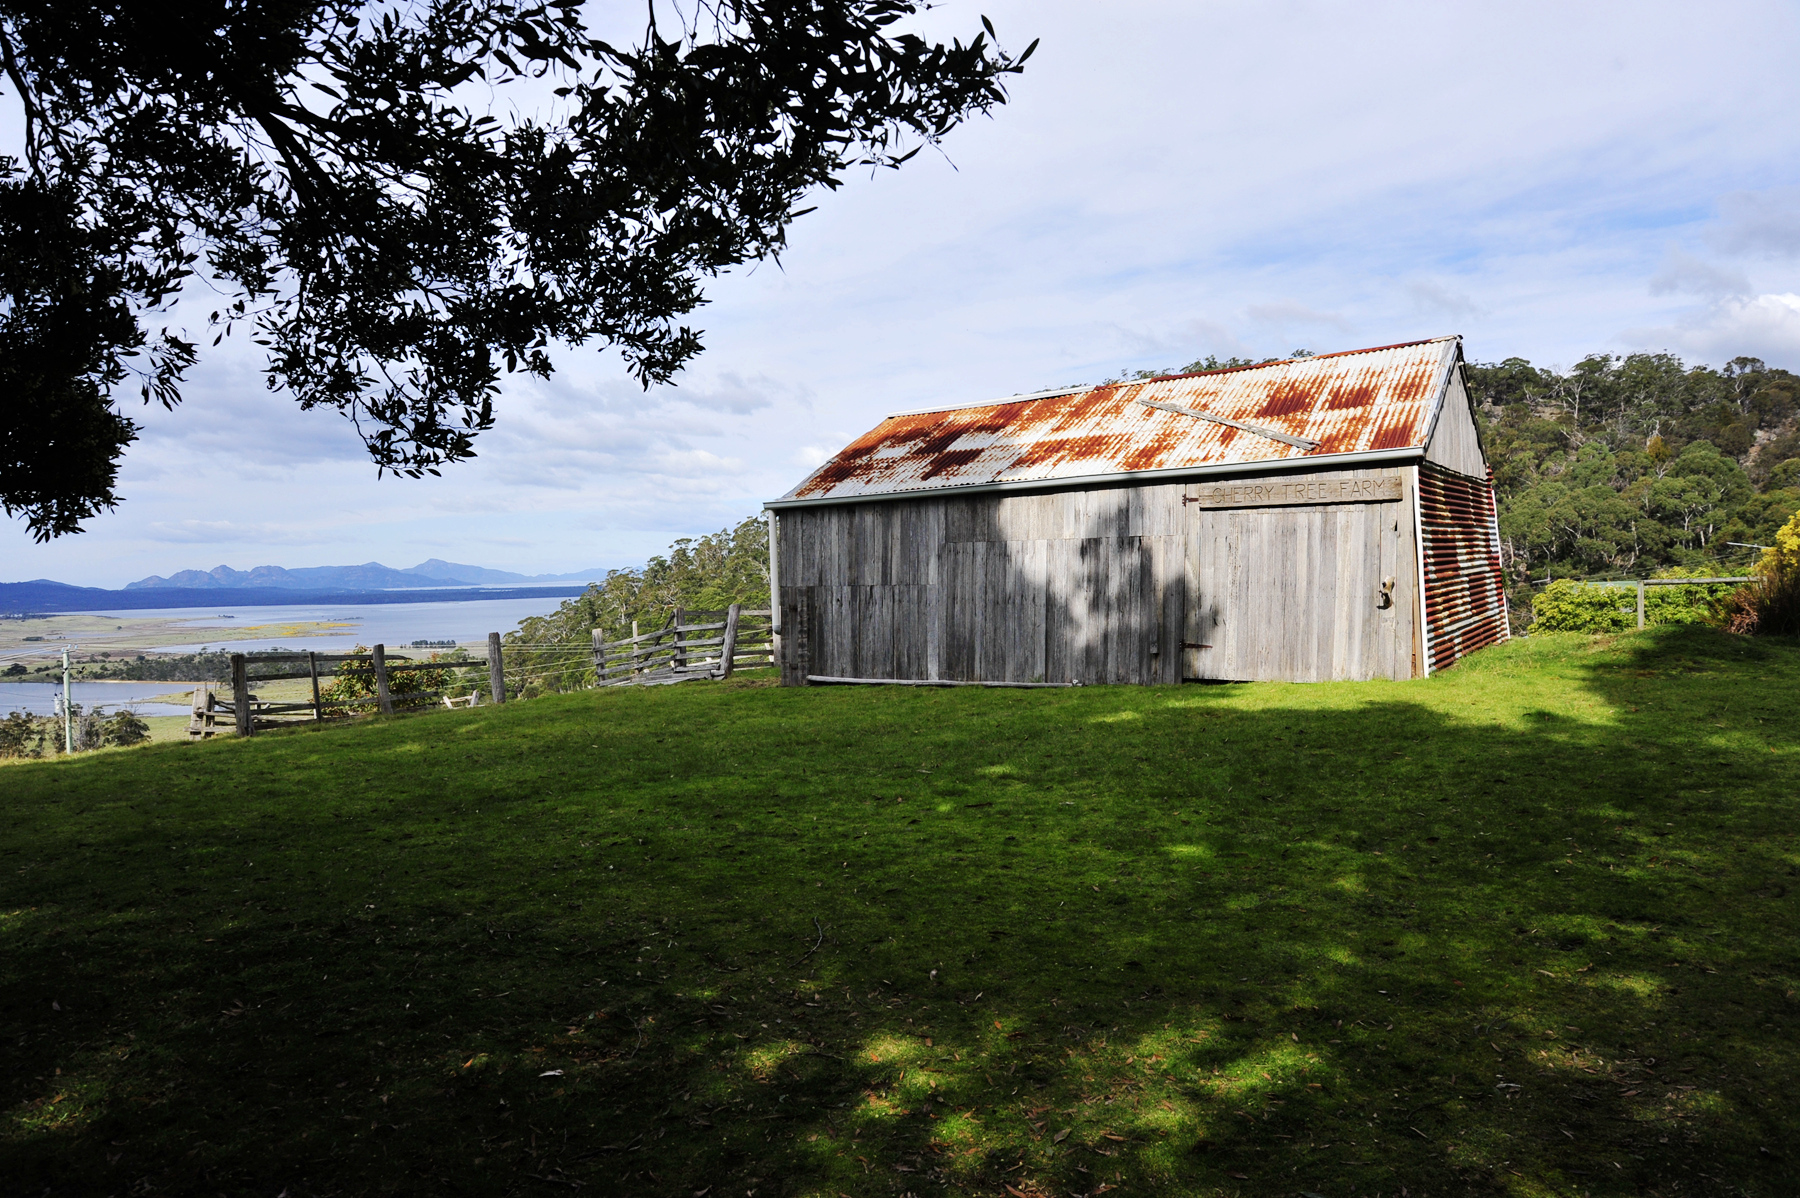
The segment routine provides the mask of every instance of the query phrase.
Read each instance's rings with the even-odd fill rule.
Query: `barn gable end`
[[[1488,468],[1461,368],[1452,371],[1435,424],[1425,450],[1425,459],[1468,477],[1486,481]]]

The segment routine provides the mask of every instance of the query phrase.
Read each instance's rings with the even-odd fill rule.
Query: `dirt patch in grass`
[[[732,687],[706,684],[580,695],[209,744],[159,746],[5,770],[0,882],[0,1171],[19,1192],[389,1193],[878,1194],[1789,1194],[1796,1171],[1796,775],[1800,649],[1667,628],[1598,645],[1571,635],[1513,643],[1424,683],[1007,691]]]

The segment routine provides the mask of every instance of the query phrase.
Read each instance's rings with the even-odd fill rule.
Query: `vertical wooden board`
[[[1066,542],[1079,539],[1079,492],[1060,492],[1048,497],[1053,501],[1047,504],[1043,515],[1045,540],[1057,542]]]
[[[1365,680],[1376,676],[1373,654],[1374,637],[1380,610],[1377,606],[1381,582],[1379,532],[1382,505],[1353,506],[1340,517],[1340,576],[1359,578],[1363,591],[1347,593],[1340,598],[1342,632],[1336,650],[1335,677],[1351,680]],[[1361,567],[1360,575],[1353,572],[1359,563]]]
[[[915,581],[905,573],[907,559],[906,546],[915,525],[915,504],[910,502],[880,505],[888,509],[887,522],[884,534],[883,584],[892,586],[908,584]]]
[[[1217,677],[1222,654],[1216,642],[1224,613],[1221,559],[1227,514],[1196,509],[1185,517],[1187,526],[1183,538],[1183,641],[1187,646],[1183,652],[1182,677],[1201,680]]]
[[[831,551],[831,530],[835,523],[835,515],[832,509],[824,508],[805,509],[810,517],[805,540],[805,560],[803,572],[795,577],[799,585],[814,587],[826,585],[830,565],[828,557]]]
[[[1180,621],[1179,626],[1179,675],[1183,680],[1204,678],[1207,665],[1202,655],[1210,652],[1196,647],[1205,643],[1209,625],[1216,612],[1205,590],[1206,580],[1203,562],[1205,531],[1202,521],[1192,520],[1179,540],[1181,545]]]
[[[1045,590],[1045,681],[1071,681],[1079,678],[1072,647],[1072,629],[1071,546],[1076,543],[1062,536],[1044,540]]]
[[[1018,680],[1015,673],[1019,664],[1019,645],[1022,624],[1027,618],[1029,598],[1020,554],[1024,541],[1004,540],[989,543],[986,567],[990,631],[985,668],[992,672],[983,676],[992,680]]]
[[[1093,551],[1091,539],[1071,538],[1057,543],[1063,551],[1059,583],[1063,597],[1063,606],[1061,614],[1062,670],[1070,680],[1078,680],[1085,684],[1097,684],[1104,681],[1093,672],[1089,642],[1093,628],[1093,613],[1090,606],[1089,561]]]
[[[1118,540],[1121,570],[1123,619],[1119,621],[1118,655],[1120,664],[1117,673],[1120,681],[1135,684],[1148,684],[1154,681],[1154,662],[1150,650],[1155,641],[1157,612],[1157,593],[1154,583],[1153,560],[1148,537],[1133,535]]]
[[[849,589],[853,631],[850,649],[851,663],[847,676],[875,678],[892,676],[886,671],[891,670],[891,639],[885,645],[889,652],[884,653],[883,625],[885,588],[878,586],[858,586]]]
[[[970,518],[968,514],[968,506],[974,497],[964,496],[954,496],[944,499],[945,516],[944,540],[946,544],[953,543],[965,543],[970,539],[969,534]]]
[[[1363,634],[1368,622],[1368,614],[1374,610],[1375,596],[1356,593],[1355,585],[1379,560],[1371,557],[1366,512],[1357,505],[1348,505],[1329,514],[1335,533],[1335,556],[1334,571],[1339,587],[1329,610],[1331,634],[1328,677],[1337,681],[1364,678]]]
[[[891,503],[865,505],[882,509],[880,532],[877,548],[878,559],[873,572],[872,583],[876,585],[891,586],[900,581],[897,569],[899,562],[899,528],[906,522],[902,508],[910,505]]]
[[[895,512],[892,527],[892,569],[891,580],[898,585],[917,585],[925,580],[919,551],[926,542],[924,530],[924,504],[917,501],[906,501],[894,504]]]
[[[939,625],[940,677],[949,680],[972,680],[975,663],[975,643],[972,626],[967,614],[973,600],[976,580],[973,569],[973,542],[948,541],[942,547],[939,569],[941,614]]]
[[[811,544],[811,524],[816,509],[798,508],[784,511],[779,515],[780,525],[777,549],[780,558],[779,579],[783,587],[810,585],[815,556]]]
[[[924,601],[925,636],[926,640],[925,678],[935,680],[943,677],[944,659],[943,634],[947,587],[944,556],[948,548],[943,536],[945,505],[941,501],[932,504],[928,512],[927,534],[930,538],[931,552],[927,562]]]
[[[926,657],[925,616],[924,608],[926,588],[916,585],[900,585],[888,588],[893,650],[891,678],[920,679],[927,677],[928,669]]]
[[[1111,570],[1112,538],[1101,536],[1088,536],[1082,540],[1082,592],[1083,596],[1082,637],[1084,652],[1082,667],[1085,675],[1099,685],[1112,683],[1107,653],[1109,624],[1113,617],[1108,586]],[[1089,504],[1090,532],[1098,528],[1097,510]]]
[[[848,651],[852,641],[852,631],[845,626],[854,619],[854,610],[847,601],[847,588],[835,585],[817,587],[815,593],[814,618],[819,631],[816,639],[817,653],[812,664],[812,674],[844,677],[852,673],[854,665]]]
[[[1374,676],[1398,680],[1409,677],[1405,639],[1402,633],[1407,624],[1411,587],[1403,549],[1402,527],[1405,508],[1404,503],[1382,505],[1376,532],[1379,539],[1380,566],[1379,573],[1382,578],[1393,577],[1395,581],[1390,606],[1379,611],[1377,623]]]
[[[1298,521],[1306,543],[1306,568],[1296,579],[1296,596],[1301,635],[1297,637],[1302,659],[1297,664],[1296,680],[1325,681],[1331,679],[1331,655],[1339,585],[1335,509],[1328,507],[1301,510]]]
[[[992,549],[1004,546],[1003,577],[999,575],[990,560],[990,586],[997,588],[993,605],[999,612],[995,643],[1002,647],[990,668],[998,669],[990,677],[996,680],[1015,681],[1036,681],[1042,670],[1044,592],[1041,563],[1043,542],[1038,540],[1013,540],[995,543]]]
[[[803,574],[796,577],[799,584],[810,587],[827,586],[830,568],[830,555],[832,551],[831,534],[836,522],[836,512],[831,508],[812,508],[807,510],[810,518],[806,539],[806,560]]]
[[[1029,577],[1032,590],[1031,611],[1033,626],[1029,634],[1029,680],[1052,681],[1049,671],[1048,647],[1051,635],[1052,607],[1051,599],[1052,581],[1050,572],[1051,542],[1041,537],[1029,542]]]
[[[1160,684],[1180,683],[1182,675],[1183,606],[1185,545],[1182,537],[1165,533],[1146,540],[1153,546],[1152,569],[1154,584],[1154,625],[1151,631],[1158,653],[1152,660],[1155,681]]]
[[[831,553],[826,583],[834,588],[850,585],[854,574],[857,546],[857,510],[864,505],[845,505],[834,510],[834,526],[831,533]]]
[[[884,548],[883,525],[887,503],[866,503],[846,506],[846,510],[851,514],[851,559],[846,564],[844,583],[858,586],[877,585],[882,582],[880,566]]]

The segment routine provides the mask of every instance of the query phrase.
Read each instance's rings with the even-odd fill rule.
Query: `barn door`
[[[1187,540],[1183,668],[1186,679],[1325,681],[1393,676],[1398,609],[1392,585],[1384,592],[1384,580],[1399,575],[1398,543],[1388,526],[1397,504],[1348,504],[1312,507],[1257,507],[1196,512]]]

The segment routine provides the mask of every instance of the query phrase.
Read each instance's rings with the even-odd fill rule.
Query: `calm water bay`
[[[143,702],[149,697],[167,695],[184,689],[178,684],[169,682],[72,682],[70,688],[72,701],[86,710],[98,706],[110,714],[127,706],[142,716],[187,715],[191,712],[189,704],[160,704]],[[2,681],[0,685],[0,716],[17,711],[39,716],[55,714],[57,700],[62,692],[60,681],[54,683]]]
[[[389,604],[310,606],[298,605],[154,609],[96,613],[128,618],[159,618],[183,621],[197,639],[163,648],[163,652],[196,652],[204,648],[236,652],[278,648],[322,651],[338,651],[378,643],[400,649],[414,640],[453,640],[473,648],[484,643],[489,632],[512,632],[523,618],[550,614],[564,601],[560,596]],[[354,627],[328,635],[239,640],[205,639],[216,629],[240,628],[247,625],[284,624],[315,621],[350,624]]]

